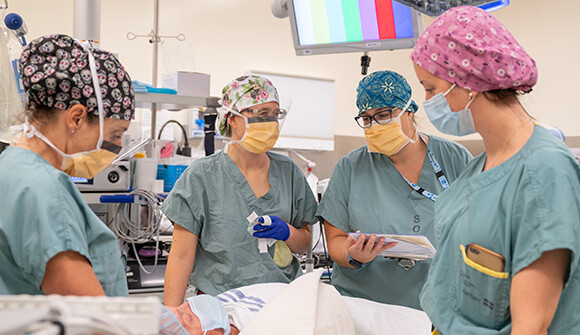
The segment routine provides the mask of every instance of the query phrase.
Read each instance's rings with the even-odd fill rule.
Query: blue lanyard
[[[436,176],[440,182],[444,191],[450,186],[442,170],[435,157],[429,148],[422,134],[419,134],[421,138],[427,147],[427,154],[430,161],[434,170]],[[433,201],[436,201],[437,195],[427,191],[421,187],[411,182],[403,176],[406,182],[417,192]]]

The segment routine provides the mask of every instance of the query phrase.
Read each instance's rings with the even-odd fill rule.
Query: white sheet
[[[333,287],[320,284],[319,279],[322,271],[316,271],[296,279],[284,288],[260,311],[254,316],[242,330],[241,335],[249,334],[254,335],[284,334],[319,335],[355,335],[354,325],[349,311],[339,293]]]
[[[342,297],[350,311],[356,330],[356,334],[361,335],[371,334],[398,335],[405,334],[412,335],[431,334],[431,323],[426,313],[422,311],[402,306],[384,304],[359,298],[347,297]]]
[[[335,301],[337,296],[332,292],[330,298],[323,294],[304,293],[309,289],[302,286],[308,282],[307,287],[313,288],[315,284],[320,292],[336,291],[334,287],[319,282],[320,272],[316,271],[301,277],[302,281],[296,281],[290,284],[277,283],[257,284],[226,292],[218,296],[222,301],[230,316],[230,322],[240,329],[243,334],[260,334],[260,330],[267,334],[275,333],[280,334],[307,334],[312,333],[312,328],[305,329],[299,331],[293,328],[297,325],[303,326],[308,323],[310,327],[317,322],[321,325],[329,320],[338,326],[342,326],[343,319],[354,324],[354,333],[359,335],[372,334],[430,334],[431,324],[426,314],[421,311],[405,307],[378,303],[363,299],[348,297],[342,297],[343,303]],[[251,320],[266,304],[270,310],[255,320]],[[345,318],[343,309],[337,308],[337,304],[348,307],[348,314]],[[319,306],[319,312],[309,311],[313,310],[312,306]],[[250,329],[246,327],[251,321],[255,323]],[[275,304],[269,304],[275,298],[280,301]],[[305,314],[311,315],[310,320],[303,318]],[[277,324],[272,322],[272,317],[279,322],[283,322]],[[342,334],[332,332],[327,328],[328,334]],[[287,293],[278,298],[286,288]],[[349,331],[350,327],[342,329]],[[323,333],[313,332],[318,335]]]

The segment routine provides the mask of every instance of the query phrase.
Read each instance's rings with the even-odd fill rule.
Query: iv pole
[[[133,40],[138,37],[149,37],[149,43],[153,44],[152,64],[152,86],[157,88],[158,80],[158,56],[159,44],[162,43],[162,38],[175,38],[180,41],[185,41],[185,35],[181,33],[176,36],[159,36],[159,0],[154,0],[154,7],[153,28],[148,35],[137,35],[131,32],[127,33],[127,37],[129,40]],[[156,136],[156,121],[157,103],[152,102],[151,107],[151,137],[153,140]]]
[[[90,45],[96,48],[100,48],[101,6],[101,0],[75,0],[73,8],[74,13],[73,20],[73,37],[90,43]]]
[[[160,40],[158,35],[159,33],[159,0],[154,0],[154,15],[153,30],[149,42],[153,44],[153,51],[152,60],[153,66],[152,71],[152,86],[157,88],[158,70],[158,45]],[[151,109],[151,138],[154,139],[156,130],[156,118],[157,104],[152,102]]]

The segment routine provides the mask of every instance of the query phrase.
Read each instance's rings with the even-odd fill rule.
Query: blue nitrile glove
[[[271,225],[267,226],[268,225],[257,224],[253,227],[254,231],[253,236],[261,238],[270,238],[278,240],[286,241],[290,236],[290,229],[287,223],[282,220],[276,216],[269,216],[271,220]],[[264,224],[264,218],[260,217],[257,221]]]

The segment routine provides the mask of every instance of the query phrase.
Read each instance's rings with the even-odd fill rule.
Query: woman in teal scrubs
[[[580,272],[578,268],[580,249],[580,168],[566,146],[548,131],[535,123],[519,102],[516,94],[531,91],[537,80],[537,69],[534,61],[501,23],[491,15],[475,7],[459,7],[450,10],[437,18],[419,40],[411,57],[415,64],[416,73],[426,92],[425,110],[433,124],[442,131],[454,135],[461,135],[477,132],[482,136],[486,151],[471,162],[460,177],[435,203],[435,235],[439,247],[421,295],[421,304],[440,334],[580,334],[580,314],[577,309],[580,298]]]
[[[433,241],[433,214],[435,198],[457,178],[472,157],[464,147],[456,143],[435,136],[418,133],[414,123],[414,115],[418,108],[412,98],[412,91],[404,77],[392,71],[379,71],[362,78],[357,90],[357,105],[359,113],[355,120],[364,130],[368,145],[357,149],[343,157],[336,166],[316,215],[323,219],[329,246],[329,253],[334,262],[332,277],[332,284],[344,295],[363,298],[383,303],[401,305],[419,309],[419,293],[425,281],[431,260],[419,261],[414,264],[407,260],[387,259],[377,254],[392,245],[383,246],[384,237],[375,244],[377,233],[424,235]],[[347,237],[347,233],[358,231],[371,234],[367,243]]]
[[[170,306],[179,306],[183,302],[188,280],[201,292],[213,295],[241,286],[266,282],[290,282],[302,273],[297,257],[292,253],[305,253],[310,246],[311,235],[309,226],[315,222],[316,200],[302,172],[290,158],[269,151],[278,139],[279,123],[286,116],[286,111],[280,108],[277,90],[267,78],[256,76],[242,76],[229,83],[223,90],[222,105],[219,115],[219,129],[222,135],[232,138],[226,149],[196,161],[184,172],[163,204],[162,211],[174,224],[173,241],[165,276],[164,304]],[[253,226],[254,218],[268,216],[261,219],[260,224]]]
[[[126,278],[115,236],[90,209],[71,180],[71,176],[89,179],[113,162],[120,150],[121,137],[127,129],[134,112],[134,94],[129,76],[113,54],[99,49],[94,49],[66,35],[49,35],[32,41],[22,52],[19,65],[28,102],[25,123],[15,129],[21,131],[20,137],[0,155],[0,294],[43,294],[128,296]]]

